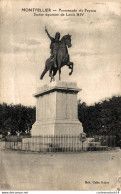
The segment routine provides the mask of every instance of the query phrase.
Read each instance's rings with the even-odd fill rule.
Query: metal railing
[[[24,151],[46,152],[71,152],[90,151],[94,151],[109,150],[115,148],[115,136],[95,136],[86,138],[86,141],[84,141],[79,137],[81,136],[65,135],[53,135],[55,136],[49,135],[45,135],[47,136],[43,136],[27,138],[22,139],[22,141],[16,141],[18,140],[13,141],[13,138],[5,142],[5,149],[17,150]]]

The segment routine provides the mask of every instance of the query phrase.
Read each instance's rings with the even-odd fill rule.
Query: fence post
[[[75,150],[77,153],[77,137],[79,136],[75,136]]]
[[[72,134],[71,138],[72,146],[70,147],[72,147],[71,151],[73,152],[74,150],[74,146],[73,139],[74,141],[74,136]]]
[[[116,136],[113,136],[113,147],[115,147]]]

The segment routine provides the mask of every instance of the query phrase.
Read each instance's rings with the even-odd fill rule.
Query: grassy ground
[[[0,151],[0,190],[6,190],[4,189],[13,190],[110,190],[117,187],[117,179],[121,174],[121,151],[106,151],[94,152],[72,153],[46,153],[48,154],[31,153],[12,151]]]

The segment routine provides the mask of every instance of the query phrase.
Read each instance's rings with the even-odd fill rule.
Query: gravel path
[[[2,150],[4,151],[0,151],[0,190],[6,190],[4,189],[11,190],[110,190],[117,187],[117,179],[121,174],[121,151],[108,151],[94,152],[72,153],[46,153],[48,154],[31,153],[12,151],[6,151]]]

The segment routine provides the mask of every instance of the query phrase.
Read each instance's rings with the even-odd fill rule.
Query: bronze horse
[[[51,80],[49,81],[55,80],[54,76],[55,76],[58,70],[59,70],[59,80],[61,80],[61,75],[60,77],[61,71],[61,67],[65,66],[66,64],[71,70],[72,71],[68,74],[71,75],[73,71],[73,64],[74,66],[73,62],[70,62],[70,58],[68,52],[67,45],[68,47],[68,48],[72,46],[71,41],[71,35],[68,34],[68,35],[63,36],[59,44],[59,48],[56,60],[57,66],[58,67],[54,67],[54,61],[50,58],[47,59],[45,63],[45,67],[44,70],[41,75],[40,78],[42,80],[46,72],[49,71],[49,75],[51,78]]]

